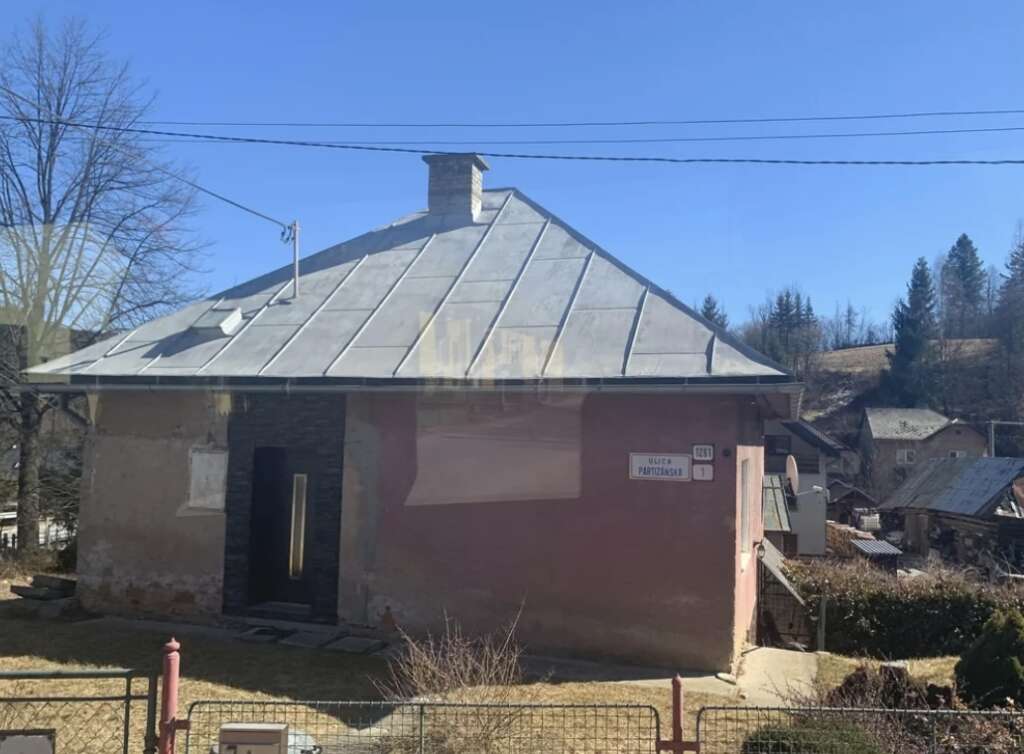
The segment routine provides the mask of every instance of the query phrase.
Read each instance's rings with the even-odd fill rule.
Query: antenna
[[[291,224],[283,228],[281,236],[283,243],[291,242],[293,254],[293,283],[292,300],[298,299],[299,291],[299,242],[300,226],[297,220],[293,220]]]

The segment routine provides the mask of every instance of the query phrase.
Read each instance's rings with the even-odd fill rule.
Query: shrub
[[[792,726],[773,726],[760,728],[745,739],[741,754],[833,754],[840,751],[846,754],[884,754],[883,748],[863,729],[847,721],[827,720],[807,720]]]
[[[899,579],[863,561],[846,562],[794,562],[787,565],[788,573],[807,602],[812,615],[816,615],[823,593],[828,595],[826,615],[826,649],[838,653],[885,658],[929,657],[962,654],[979,635],[986,621],[998,610],[1024,608],[1024,593],[1019,588],[990,585],[974,581],[962,572],[940,568],[913,579]]]
[[[1019,610],[998,611],[986,623],[981,634],[962,656],[955,669],[959,692],[965,700],[977,706],[990,706],[1004,704],[1008,699],[1019,704],[1024,702],[1024,617]]]

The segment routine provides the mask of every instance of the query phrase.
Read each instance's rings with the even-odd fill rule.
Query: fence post
[[[157,706],[159,677],[155,674],[151,674],[148,679],[146,710],[146,716],[144,746],[144,754],[157,754],[158,741],[157,726]]]
[[[425,705],[421,703],[419,706],[419,741],[418,754],[424,754],[425,750]]]
[[[163,669],[159,741],[158,748],[159,754],[175,754],[175,735],[177,728],[177,711],[180,665],[180,645],[173,637],[163,648]]]
[[[828,596],[827,590],[822,593],[819,602],[817,634],[817,651],[825,651],[826,647],[826,623]]]
[[[667,751],[676,754],[682,754],[686,752],[700,752],[699,731],[695,741],[686,741],[683,737],[683,724],[684,704],[682,678],[677,673],[672,680],[672,739],[657,741],[656,748],[658,752]]]

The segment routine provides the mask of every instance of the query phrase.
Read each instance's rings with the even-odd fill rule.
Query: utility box
[[[288,754],[288,726],[284,724],[260,723],[233,723],[222,725],[219,732],[219,741],[218,754]]]

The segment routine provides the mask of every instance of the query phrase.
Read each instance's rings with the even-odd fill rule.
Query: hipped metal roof
[[[987,515],[998,497],[1018,478],[1024,477],[1024,458],[955,458],[930,459],[919,467],[879,508],[883,510],[918,509],[974,517]]]
[[[866,408],[866,419],[871,430],[872,436],[875,440],[922,440],[956,422],[935,411],[928,409],[886,408]]]
[[[298,299],[292,296],[291,266],[284,267],[123,334],[29,370],[38,382],[52,376],[83,385],[106,380],[194,382],[211,378],[344,380],[660,380],[691,379],[714,382],[793,383],[793,377],[630,269],[513,188],[483,191],[483,208],[475,220],[456,221],[448,216],[419,212],[303,259]],[[222,320],[229,335],[216,327]]]

